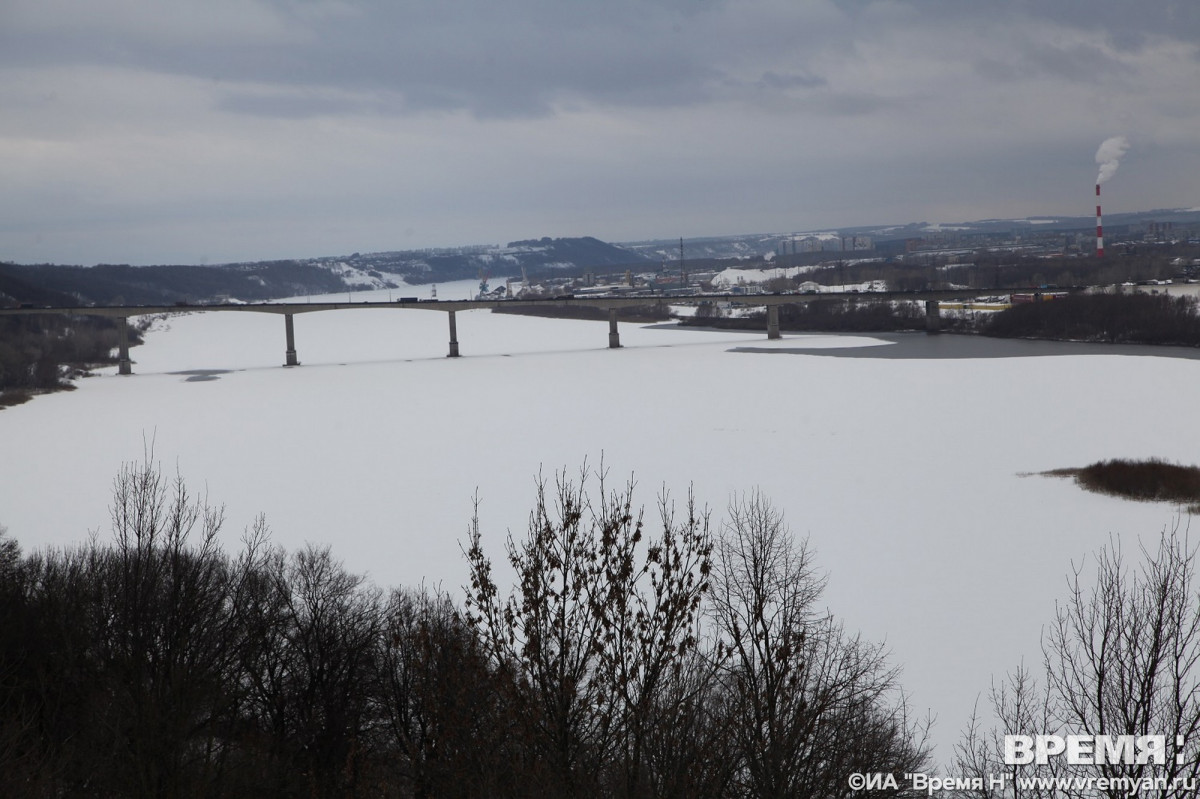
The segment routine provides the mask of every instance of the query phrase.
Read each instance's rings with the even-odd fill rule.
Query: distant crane
[[[481,267],[478,272],[479,282],[479,298],[484,298],[489,292],[488,277],[489,279],[489,270],[485,267]]]

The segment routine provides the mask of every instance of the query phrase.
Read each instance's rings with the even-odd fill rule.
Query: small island
[[[1064,468],[1041,472],[1044,476],[1073,477],[1077,485],[1088,491],[1140,501],[1164,501],[1186,505],[1189,513],[1200,513],[1200,466],[1174,464],[1161,459],[1152,458],[1143,460],[1113,459],[1097,462],[1081,468]]]

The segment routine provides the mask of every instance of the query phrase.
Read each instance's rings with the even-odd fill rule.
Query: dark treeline
[[[16,301],[40,304],[97,305],[149,304],[170,304],[176,302],[212,301],[221,297],[232,296],[248,301],[262,300],[285,296],[345,291],[346,285],[337,273],[313,264],[295,261],[270,261],[239,265],[211,266],[166,265],[141,267],[105,264],[89,267],[46,264],[36,265],[0,264],[0,295],[8,295]],[[30,294],[31,289],[70,297],[70,302],[46,303]]]
[[[69,380],[93,366],[116,363],[114,352],[119,344],[115,320],[98,317],[73,317],[47,314],[43,315],[0,316],[0,407],[27,401],[33,392],[70,388]],[[141,332],[131,327],[129,331],[130,345],[141,343]]]
[[[257,300],[315,291],[344,291],[345,285],[337,274],[314,265],[288,261],[224,267],[99,265],[92,267],[0,263],[0,307],[37,306],[74,306],[128,304],[170,304],[229,296]],[[115,320],[90,316],[70,317],[47,315],[0,316],[0,407],[27,401],[33,392],[70,388],[68,380],[93,366],[116,363],[117,331]],[[130,346],[141,343],[140,331],[130,328]]]
[[[1002,311],[942,317],[940,327],[943,332],[974,333],[993,337],[1161,345],[1200,346],[1200,304],[1195,297],[1136,292],[1127,294],[1076,294],[1016,305]],[[790,331],[859,332],[917,331],[927,329],[923,303],[877,302],[831,299],[779,306],[780,329]],[[679,319],[682,325],[754,330],[764,330],[766,323],[763,313],[745,317],[724,317],[711,306],[702,306],[695,316]]]
[[[784,797],[845,796],[850,772],[912,772],[927,769],[926,725],[912,720],[882,646],[847,633],[818,604],[824,582],[805,543],[795,541],[770,503],[757,494],[733,502],[728,521],[716,533],[690,500],[679,517],[664,497],[654,526],[632,505],[632,485],[591,499],[581,479],[541,486],[526,536],[509,538],[505,552],[517,580],[511,594],[497,589],[476,518],[465,546],[469,584],[466,606],[427,588],[383,591],[348,571],[322,546],[288,553],[270,544],[264,522],[256,522],[233,555],[217,542],[223,514],[147,463],[125,466],[114,483],[111,541],[25,555],[0,530],[0,795],[15,797],[467,797]]]
[[[493,312],[552,318],[574,319],[605,320],[609,318],[609,309],[592,306],[557,306],[546,304],[522,304],[517,300],[509,305],[494,307]],[[666,304],[651,302],[642,306],[635,306],[616,309],[619,320],[634,322],[650,322],[667,321],[671,318]]]
[[[1200,346],[1200,320],[1196,297],[1159,294],[1113,294],[1072,295],[1051,300],[1016,305],[987,319],[979,328],[984,334],[994,336],[1119,343]]]
[[[927,324],[923,307],[911,302],[887,303],[833,299],[779,306],[779,323],[782,330],[794,331],[853,332],[884,332],[924,330]],[[679,318],[680,325],[734,329],[763,330],[766,325],[765,314],[743,317],[726,317],[710,304],[700,306],[694,316]]]
[[[114,320],[94,317],[68,317],[47,314],[43,315],[0,316],[0,407],[26,402],[33,392],[70,388],[68,380],[94,365],[114,363],[118,335]],[[20,302],[35,305],[68,305],[76,302],[76,297],[31,283],[6,273],[0,264],[0,305],[14,305]],[[130,330],[130,344],[140,343],[140,331]]]

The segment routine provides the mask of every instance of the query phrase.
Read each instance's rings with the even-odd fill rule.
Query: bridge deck
[[[693,304],[705,302],[723,302],[751,306],[772,306],[808,303],[819,300],[851,298],[862,301],[920,301],[962,299],[987,293],[987,289],[970,288],[901,292],[830,292],[811,294],[729,294],[605,296],[565,296],[531,299],[453,300],[412,300],[345,302],[282,302],[96,306],[57,306],[0,308],[0,315],[57,314],[120,317],[170,313],[223,311],[292,314],[334,310],[384,309],[420,309],[446,312],[516,306],[555,307],[581,306],[614,309],[665,304]],[[1033,293],[1047,289],[1032,287],[1007,289],[1001,293]],[[1053,288],[1057,292],[1082,292],[1083,287]]]

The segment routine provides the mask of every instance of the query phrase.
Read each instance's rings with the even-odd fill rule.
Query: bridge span
[[[455,312],[464,310],[526,307],[590,307],[608,310],[608,348],[620,348],[617,312],[621,308],[710,303],[726,303],[767,308],[766,333],[768,340],[781,338],[778,307],[831,299],[852,299],[863,302],[924,301],[926,310],[926,331],[935,334],[940,328],[939,301],[973,297],[987,290],[975,288],[902,292],[827,292],[808,294],[742,294],[722,293],[679,295],[582,296],[564,295],[549,298],[511,299],[433,300],[404,298],[393,301],[345,301],[236,303],[97,306],[56,306],[0,308],[0,315],[25,315],[48,314],[109,317],[117,320],[119,357],[118,372],[122,375],[132,375],[132,363],[129,357],[128,319],[134,316],[202,312],[270,313],[284,316],[286,345],[284,366],[299,366],[295,340],[294,315],[331,310],[410,309],[447,312],[449,331],[448,357],[460,356]],[[1005,293],[1038,293],[1040,288],[1006,289]],[[1082,291],[1082,286],[1054,291]]]

